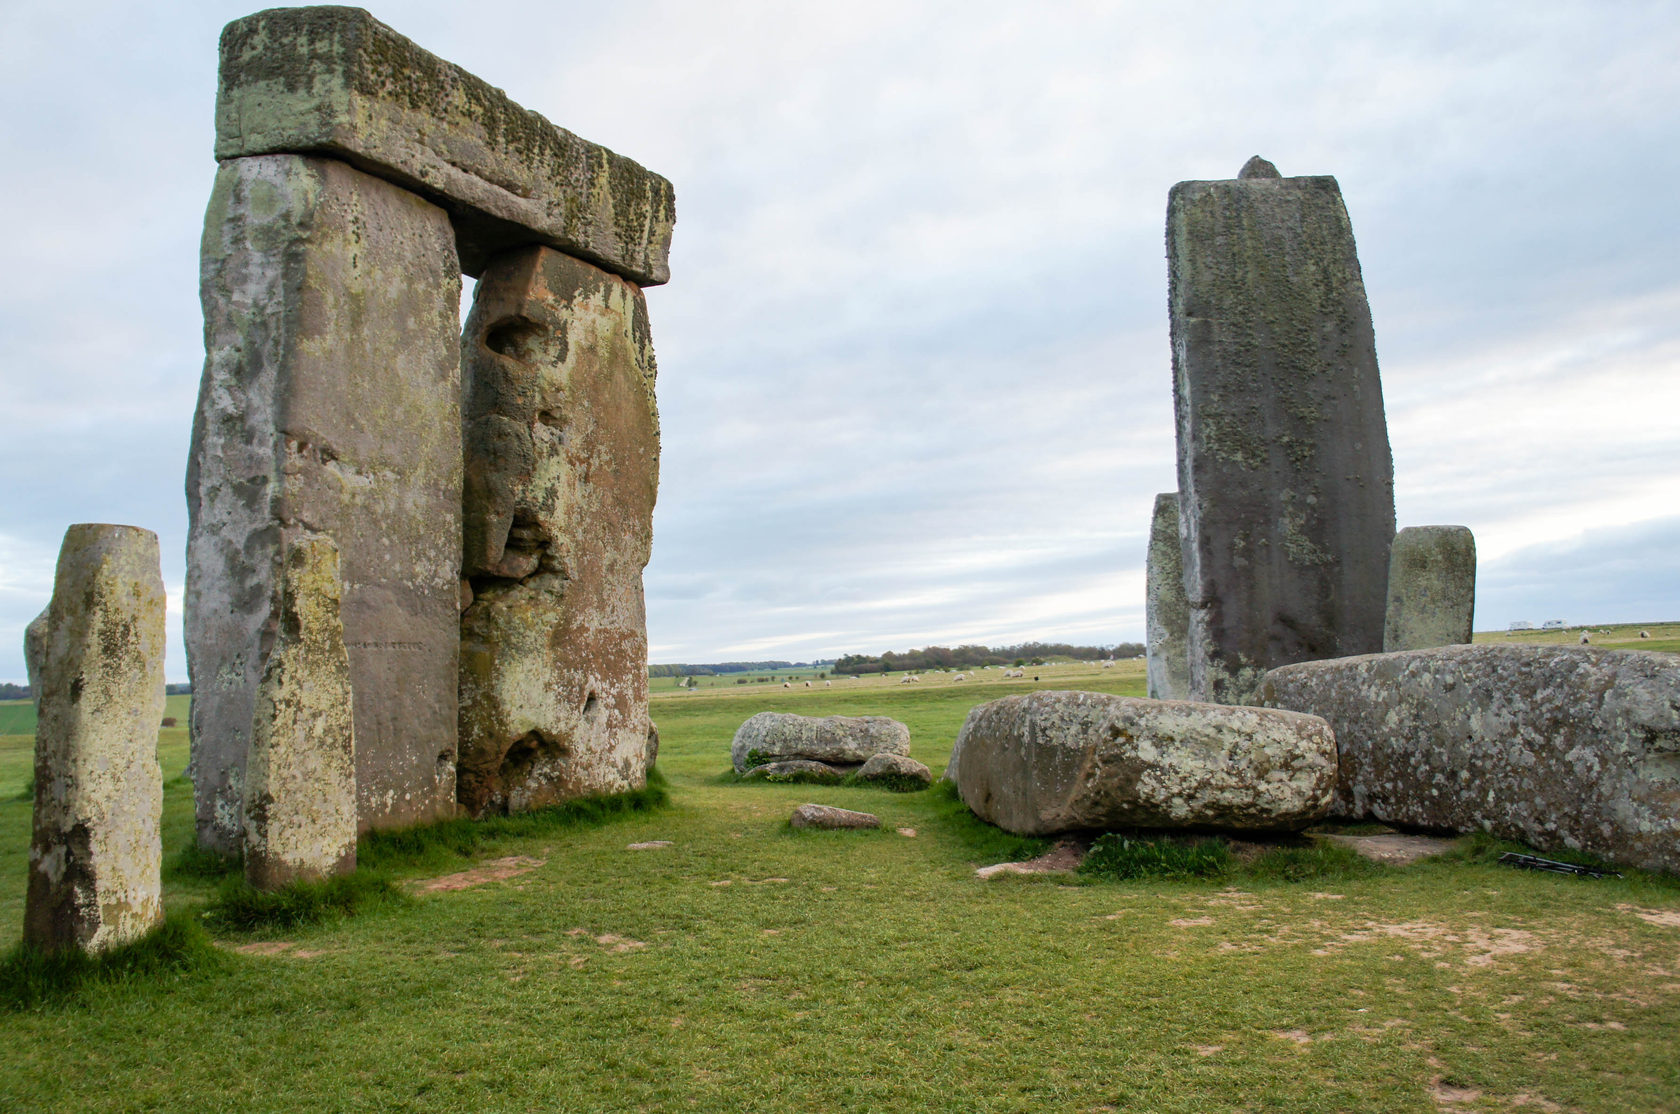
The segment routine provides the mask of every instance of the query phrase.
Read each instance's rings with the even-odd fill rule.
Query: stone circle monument
[[[343,631],[352,690],[358,830],[428,821],[456,812],[466,574],[486,597],[544,575],[553,582],[519,589],[532,605],[498,619],[489,635],[525,673],[492,693],[494,739],[528,721],[552,760],[499,771],[496,793],[468,804],[543,802],[593,782],[570,771],[594,765],[612,769],[611,787],[633,788],[645,779],[645,660],[634,661],[640,684],[623,679],[631,656],[645,654],[640,592],[658,458],[651,348],[639,287],[666,282],[675,203],[669,181],[522,108],[481,79],[423,50],[359,8],[273,8],[231,23],[223,32],[217,110],[216,174],[200,258],[207,349],[188,472],[187,650],[194,694],[191,761],[200,845],[233,852],[242,840],[245,765],[257,689],[277,625],[276,584],[284,555],[300,538],[328,537],[341,555]],[[564,445],[528,476],[464,424],[459,302],[461,273],[486,278],[485,299],[520,300],[525,325],[486,316],[468,354],[469,379],[483,366],[485,348],[511,360],[544,350],[527,374],[493,360],[506,379],[498,402],[465,415],[532,423],[529,445]],[[483,531],[463,564],[463,535],[511,507],[501,558],[542,547],[556,558],[546,571],[486,566]],[[474,445],[472,467],[521,493],[463,485],[463,435]],[[467,684],[472,739],[482,740],[480,689]],[[551,513],[541,522],[520,507],[546,499]],[[552,289],[520,288],[521,274],[556,283]],[[549,392],[529,406],[515,398],[527,386]],[[542,661],[532,648],[545,644],[565,659]],[[486,628],[469,616],[475,646]],[[483,785],[476,763],[465,783]]]

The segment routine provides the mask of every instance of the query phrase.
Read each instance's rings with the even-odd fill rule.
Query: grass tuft
[[[129,984],[179,982],[219,973],[229,967],[230,959],[215,946],[193,912],[170,915],[161,925],[139,940],[95,956],[72,948],[49,955],[21,943],[0,958],[0,1011],[23,1012],[86,1001],[91,992]]]
[[[164,864],[163,877],[171,881],[194,880],[215,882],[240,871],[242,863],[239,856],[220,853],[202,848],[195,843],[189,843]]]
[[[1280,846],[1268,849],[1242,868],[1242,873],[1251,878],[1292,882],[1313,881],[1339,881],[1369,877],[1382,873],[1385,868],[1361,855],[1349,846],[1320,838],[1305,846]]]
[[[362,870],[317,882],[298,882],[275,891],[262,891],[250,886],[243,877],[228,877],[222,883],[212,903],[201,914],[206,923],[217,929],[238,932],[252,932],[267,929],[288,929],[352,916],[381,905],[403,905],[412,900],[385,873]]]
[[[929,789],[929,784],[916,777],[899,774],[889,774],[881,775],[865,780],[854,774],[846,778],[844,784],[857,787],[883,789],[898,793],[920,792]]]
[[[1014,835],[979,819],[962,800],[954,783],[941,779],[931,787],[923,799],[931,805],[934,819],[943,831],[957,839],[971,858],[986,863],[1029,860],[1046,852],[1052,844],[1048,839]]]
[[[621,794],[586,797],[544,809],[474,820],[465,817],[402,829],[371,832],[363,836],[358,845],[358,865],[374,871],[396,870],[447,865],[455,860],[474,857],[487,846],[504,839],[538,837],[563,830],[603,825],[620,819],[655,812],[669,805],[669,789],[657,766],[649,771],[645,788]]]
[[[1147,839],[1108,832],[1097,839],[1078,869],[1081,874],[1107,880],[1215,878],[1231,873],[1235,861],[1225,840],[1212,837],[1182,839],[1167,837]]]

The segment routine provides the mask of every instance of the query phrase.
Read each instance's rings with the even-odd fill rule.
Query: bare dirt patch
[[[1348,847],[1369,860],[1388,866],[1405,866],[1427,857],[1440,854],[1452,849],[1457,840],[1398,833],[1386,833],[1373,835],[1355,835],[1333,834],[1325,838]]]
[[[418,892],[450,892],[468,889],[491,882],[502,881],[518,876],[545,865],[546,861],[522,856],[513,856],[488,861],[472,869],[438,877],[416,880],[409,885]]]
[[[1180,928],[1208,926],[1214,923],[1214,918],[1207,916],[1184,918],[1173,919],[1168,922],[1171,926]]]
[[[1089,844],[1078,840],[1064,840],[1055,845],[1051,850],[1033,860],[1000,863],[977,868],[975,872],[978,878],[987,879],[1004,874],[1016,874],[1027,875],[1071,872],[1077,868],[1089,849]]]
[[[672,847],[674,841],[667,840],[654,840],[628,844],[626,850],[637,851],[657,850]]]
[[[1680,928],[1680,910],[1655,910],[1642,908],[1631,904],[1620,903],[1615,906],[1617,910],[1631,913],[1647,923],[1665,927]]]
[[[301,949],[292,941],[260,941],[232,947],[232,950],[242,954],[299,959],[312,959],[327,953],[323,949]]]

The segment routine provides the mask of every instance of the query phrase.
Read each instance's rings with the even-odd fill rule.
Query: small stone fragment
[[[877,784],[899,791],[912,791],[924,789],[932,783],[931,770],[922,763],[903,755],[887,753],[873,755],[856,773],[857,781]]]
[[[1156,701],[1077,691],[1041,691],[997,700],[972,708],[958,736],[945,777],[956,784],[960,797],[981,819],[1020,835],[1041,835],[1090,829],[1208,827],[1255,831],[1282,831],[1302,828],[1326,814],[1336,783],[1336,741],[1325,721],[1315,716],[1190,702]]]
[[[39,714],[40,702],[40,676],[45,656],[50,609],[50,602],[48,607],[29,623],[25,631],[24,649],[28,681],[35,710]]]
[[[316,881],[355,870],[357,823],[352,688],[340,614],[341,584],[337,549],[327,537],[300,538],[289,547],[280,578],[275,641],[266,659],[256,695],[244,784],[244,868],[247,881],[260,890],[273,890],[297,881]]]
[[[1238,179],[1280,179],[1282,175],[1274,164],[1260,156],[1255,155],[1245,162],[1238,175]]]
[[[1187,637],[1189,622],[1189,607],[1184,588],[1177,492],[1157,494],[1152,520],[1146,566],[1147,695],[1153,699],[1180,700],[1189,698],[1189,671]]]
[[[818,718],[778,712],[761,712],[745,721],[735,734],[731,749],[734,768],[739,774],[752,765],[784,758],[796,758],[843,765],[861,764],[878,753],[908,754],[910,739],[908,726],[887,717],[875,716],[857,717],[833,716]]]
[[[1391,551],[1383,648],[1385,653],[1471,643],[1475,595],[1476,553],[1473,534],[1467,527],[1444,525],[1402,528],[1395,536]]]
[[[162,775],[156,756],[159,725],[165,705],[165,600],[156,534],[132,526],[81,524],[69,527],[61,549],[37,665],[39,716],[36,730],[34,815],[24,922],[24,942],[47,953],[69,948],[99,952],[140,938],[162,919],[161,882]]]
[[[796,808],[789,820],[791,826],[797,828],[842,829],[863,829],[878,828],[880,824],[879,818],[872,814],[812,803],[806,803]]]
[[[761,780],[773,783],[837,783],[845,778],[846,771],[825,763],[804,759],[790,759],[767,763],[750,768],[741,775],[741,781]]]

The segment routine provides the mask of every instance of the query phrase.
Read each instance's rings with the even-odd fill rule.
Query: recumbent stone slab
[[[1391,551],[1383,648],[1387,652],[1471,643],[1475,597],[1476,553],[1473,533],[1464,526],[1439,525],[1403,528],[1395,535]]]
[[[1184,588],[1180,537],[1178,496],[1176,492],[1156,495],[1146,562],[1146,638],[1148,696],[1155,699],[1180,700],[1189,698],[1189,671],[1187,637],[1189,621],[1189,607]]]
[[[1481,829],[1544,849],[1571,848],[1646,869],[1680,872],[1680,659],[1661,653],[1531,644],[1453,646],[1290,665],[1266,674],[1259,694],[1268,706],[1322,715],[1334,728],[1341,756],[1334,812],[1340,816],[1464,832]]]
[[[1386,580],[1394,523],[1392,467],[1371,320],[1348,216],[1334,177],[1271,177],[1253,166],[1241,180],[1181,182],[1171,190],[1166,228],[1185,586],[1190,610],[1188,649],[1191,699],[1246,703],[1264,670],[1291,662],[1374,652],[1382,647]]]
[[[643,286],[667,282],[675,196],[669,181],[522,108],[482,79],[422,49],[358,7],[316,6],[266,10],[228,24],[221,35],[216,157],[222,160],[277,153],[325,153],[421,193],[449,211],[459,232],[462,266],[472,276],[500,251],[537,241],[592,261]]]
[[[1252,831],[1282,831],[1303,828],[1327,813],[1336,784],[1336,743],[1329,726],[1317,716],[1189,702],[1148,700],[1077,691],[1045,691],[1003,698],[972,708],[959,733],[945,774],[978,817],[1016,834],[1043,835],[1086,829],[1210,827]]]
[[[841,830],[879,828],[880,822],[876,815],[830,806],[808,803],[797,806],[788,823],[795,828],[807,828]]]
[[[646,626],[642,574],[650,556],[659,459],[656,370],[643,294],[633,283],[546,247],[532,247],[500,256],[484,271],[463,340],[464,571],[473,599],[461,617],[459,802],[471,814],[532,808],[593,794],[642,788],[657,747],[648,712]]]
[[[357,819],[351,679],[340,616],[341,589],[338,553],[329,538],[299,538],[288,549],[280,578],[274,645],[267,656],[257,691],[244,786],[244,870],[248,883],[268,891],[298,881],[313,881],[355,870]]]
[[[74,948],[96,953],[140,938],[162,919],[161,880],[162,773],[157,760],[158,731],[165,704],[165,600],[156,534],[131,526],[80,524],[68,528],[61,550],[38,663],[39,717],[36,730],[34,815],[24,922],[24,941],[43,952]]]
[[[832,764],[861,764],[878,753],[909,754],[910,730],[903,723],[881,716],[851,717],[842,716],[812,717],[769,711],[756,714],[743,723],[732,739],[731,756],[736,773],[744,772],[750,765],[780,759],[802,758]]]
[[[331,159],[276,154],[222,163],[208,209],[200,260],[207,351],[187,476],[189,531],[185,607],[188,659],[193,683],[192,764],[200,845],[229,853],[242,844],[242,782],[257,683],[273,631],[269,623],[276,572],[288,537],[318,533],[334,540],[342,561],[342,618],[353,682],[359,828],[398,826],[454,815],[458,665],[461,471],[458,308],[460,272],[445,212],[414,194]]]

